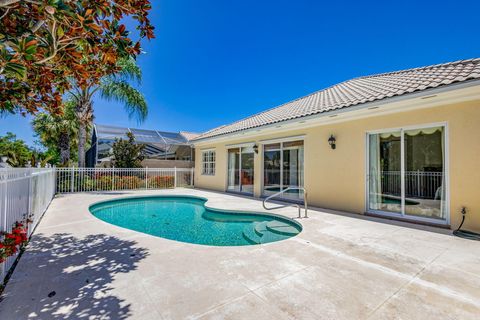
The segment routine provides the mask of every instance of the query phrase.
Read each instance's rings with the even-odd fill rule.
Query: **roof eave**
[[[239,135],[241,133],[245,133],[275,126],[287,124],[294,122],[298,122],[300,119],[307,120],[318,118],[329,117],[336,115],[354,112],[359,110],[372,108],[381,105],[385,105],[412,99],[416,99],[426,97],[432,95],[453,91],[480,85],[480,79],[470,79],[472,80],[463,81],[424,90],[410,93],[406,93],[398,96],[390,97],[379,100],[362,103],[348,107],[341,108],[334,110],[322,112],[310,115],[297,117],[289,119],[241,130],[231,132],[203,138],[199,138],[191,140],[192,144],[201,143],[223,139],[233,136]]]

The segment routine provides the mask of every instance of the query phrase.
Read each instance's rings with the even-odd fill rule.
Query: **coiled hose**
[[[462,220],[457,230],[453,231],[453,234],[456,236],[467,239],[480,241],[480,234],[470,231],[465,230],[461,230],[461,226],[462,227],[465,220],[466,212],[466,208],[464,207],[463,206],[461,211],[462,215]]]

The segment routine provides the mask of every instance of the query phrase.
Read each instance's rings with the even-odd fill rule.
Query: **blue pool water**
[[[140,197],[107,201],[95,204],[90,207],[91,213],[98,218],[109,223],[122,227],[156,236],[179,241],[198,244],[217,246],[237,246],[259,244],[283,240],[298,234],[302,228],[300,224],[290,219],[276,216],[258,213],[231,212],[212,210],[205,208],[205,199],[184,196],[178,197]]]

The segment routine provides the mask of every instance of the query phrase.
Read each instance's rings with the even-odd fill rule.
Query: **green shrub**
[[[113,185],[111,176],[103,175],[102,176],[98,176],[93,183],[95,186],[97,191],[98,190],[111,190]]]

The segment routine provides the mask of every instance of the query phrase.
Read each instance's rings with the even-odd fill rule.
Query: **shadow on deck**
[[[148,255],[147,249],[136,247],[136,241],[127,241],[103,234],[89,235],[83,238],[77,238],[67,233],[60,233],[49,236],[38,234],[34,236],[6,288],[0,307],[0,319],[23,319],[27,318],[48,319],[105,319],[124,319],[130,316],[130,306],[118,297],[112,294],[110,286],[116,275],[129,272],[136,269],[139,262]]]

